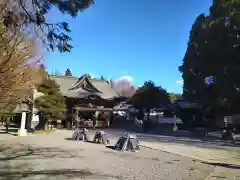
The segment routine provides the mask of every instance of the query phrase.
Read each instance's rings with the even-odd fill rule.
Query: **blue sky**
[[[50,19],[56,21],[63,20],[68,22],[72,31],[70,35],[73,39],[72,43],[74,47],[71,53],[62,54],[58,52],[47,53],[46,64],[50,73],[56,71],[63,72],[69,67],[74,76],[79,76],[84,73],[89,73],[96,78],[102,75],[107,78],[111,78],[115,79],[124,76],[131,79],[134,85],[142,85],[144,81],[151,80],[165,88],[170,92],[182,93],[182,85],[178,83],[181,79],[181,75],[178,70],[178,67],[181,63],[186,50],[190,29],[197,16],[202,12],[207,13],[212,1],[213,0],[112,0],[95,0],[96,3],[91,7],[82,13],[75,19],[68,16],[64,16],[55,10],[49,14]]]

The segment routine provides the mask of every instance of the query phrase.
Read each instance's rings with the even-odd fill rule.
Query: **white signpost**
[[[18,131],[18,136],[26,136],[27,134],[27,130],[25,129],[26,119],[26,112],[22,112],[21,121],[21,126],[19,130]]]

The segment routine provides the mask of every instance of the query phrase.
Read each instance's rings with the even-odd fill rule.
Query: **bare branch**
[[[13,28],[11,32],[5,29],[1,20],[4,15],[3,10],[0,14],[0,111],[5,110],[9,105],[14,104],[18,102],[23,98],[27,96],[31,93],[33,87],[41,81],[41,77],[40,73],[39,62],[41,57],[38,56],[36,49],[37,48],[35,40],[28,37],[22,33],[21,28]],[[0,8],[4,8],[1,3]]]

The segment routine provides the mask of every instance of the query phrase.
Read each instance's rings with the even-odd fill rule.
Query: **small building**
[[[204,124],[200,107],[197,103],[193,103],[186,100],[183,96],[179,96],[171,105],[172,112],[173,110],[176,116],[180,118],[183,122],[185,126],[189,127],[193,128],[191,127],[203,126]]]
[[[84,75],[80,77],[66,76],[57,76],[51,75],[50,78],[56,82],[59,86],[60,87],[60,91],[65,98],[66,98],[66,102],[68,111],[67,113],[68,115],[68,119],[72,119],[73,113],[73,107],[98,107],[111,108],[115,105],[115,100],[119,97],[117,93],[111,86],[108,81],[105,80],[101,78],[102,79],[93,78],[89,77],[86,73]]]
[[[118,97],[118,95],[111,87],[107,80],[101,79],[91,78],[86,74],[84,74],[84,75],[80,77],[66,76],[55,76],[51,75],[50,78],[56,82],[60,87],[60,91],[68,100],[73,101],[75,100],[79,103],[91,103],[95,105],[107,107],[105,106],[112,106],[111,103],[114,99]]]

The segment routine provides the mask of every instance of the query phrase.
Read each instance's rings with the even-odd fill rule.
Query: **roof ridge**
[[[88,75],[86,73],[78,77],[76,76],[71,76],[57,75],[50,75],[48,76],[53,77],[65,79],[78,79],[82,77]],[[86,77],[91,81],[105,82],[108,83],[108,81],[100,78],[92,78]]]
[[[67,76],[61,75],[63,76],[55,75],[50,75],[48,76],[53,77],[65,79],[75,79],[73,78],[78,79],[79,79],[79,77],[73,76]]]
[[[95,81],[100,82],[105,82],[109,84],[108,82],[110,81],[99,78],[91,78],[88,80],[93,81],[97,82]]]
[[[74,85],[70,88],[68,89],[71,90],[72,90],[79,86],[79,84],[81,84],[85,79],[86,81],[87,77],[85,73],[84,75],[83,75],[77,79],[77,80]]]

